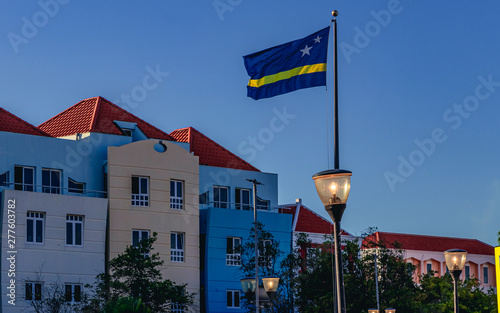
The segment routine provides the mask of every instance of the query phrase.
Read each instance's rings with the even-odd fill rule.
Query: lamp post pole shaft
[[[334,218],[334,228],[335,252],[334,250],[335,258],[335,268],[336,290],[336,304],[338,313],[346,313],[345,292],[343,276],[343,270],[342,255],[340,237],[341,237],[340,218]]]
[[[253,184],[253,200],[254,222],[254,238],[255,260],[255,279],[256,283],[255,294],[256,313],[259,313],[259,284],[258,263],[258,240],[257,219],[256,194],[257,190],[256,182],[254,179]]]
[[[449,272],[451,274],[453,278],[454,290],[454,313],[459,313],[458,291],[458,283],[460,275],[462,271],[463,270],[453,270]]]

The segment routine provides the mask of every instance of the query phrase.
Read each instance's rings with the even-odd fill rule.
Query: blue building
[[[190,151],[199,157],[200,167],[200,221],[201,273],[201,312],[245,312],[240,302],[241,290],[240,280],[244,275],[240,268],[241,262],[241,256],[234,252],[233,248],[244,243],[248,238],[254,223],[252,184],[245,179],[255,179],[263,185],[258,185],[256,198],[258,211],[257,218],[259,222],[263,223],[265,229],[273,234],[275,240],[279,242],[279,247],[285,255],[291,252],[292,241],[292,233],[291,228],[293,215],[287,214],[279,214],[277,209],[278,203],[278,178],[276,174],[262,172],[215,142],[192,127],[188,127],[170,133],[176,140],[190,143]]]

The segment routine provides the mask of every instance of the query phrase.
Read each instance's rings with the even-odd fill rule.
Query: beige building
[[[111,259],[124,252],[126,247],[157,232],[157,240],[154,246],[154,253],[158,252],[164,262],[163,277],[171,280],[178,284],[187,284],[187,290],[191,293],[197,293],[194,308],[198,312],[200,287],[199,266],[199,170],[198,157],[191,154],[176,143],[170,141],[144,140],[117,147],[108,147],[107,178],[109,206],[109,248],[108,257]]]

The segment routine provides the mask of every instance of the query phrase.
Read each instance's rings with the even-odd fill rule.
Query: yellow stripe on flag
[[[276,74],[265,76],[259,79],[250,79],[248,85],[250,87],[255,87],[257,88],[267,84],[270,84],[282,80],[288,79],[295,76],[312,73],[322,72],[326,72],[326,63],[321,63],[317,64],[309,65],[299,67],[286,71],[280,72]]]

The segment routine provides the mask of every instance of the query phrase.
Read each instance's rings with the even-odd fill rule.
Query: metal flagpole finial
[[[332,13],[332,15],[334,18],[337,17],[339,12],[337,10],[333,10]]]

